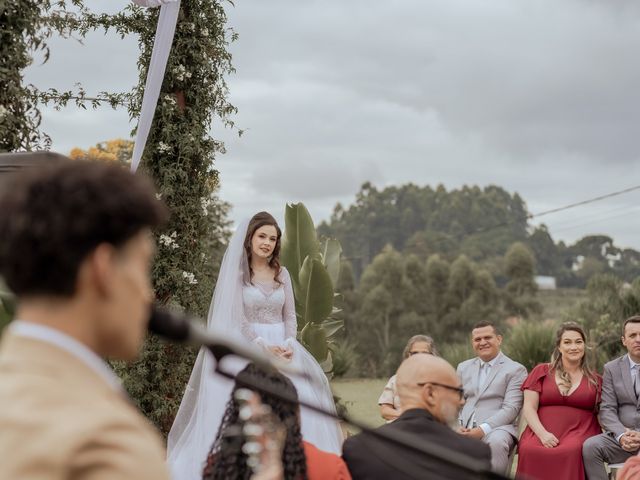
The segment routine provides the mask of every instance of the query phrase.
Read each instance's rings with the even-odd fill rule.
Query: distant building
[[[556,290],[556,278],[551,276],[534,276],[534,280],[540,290]]]
[[[576,272],[581,269],[585,258],[583,255],[578,255],[575,259],[573,263],[571,268],[573,272]]]

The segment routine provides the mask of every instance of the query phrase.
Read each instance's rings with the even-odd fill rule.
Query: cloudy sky
[[[228,153],[216,159],[222,182],[221,196],[234,205],[234,220],[266,208],[281,218],[285,202],[304,201],[316,221],[328,218],[336,202],[351,203],[362,182],[369,181],[380,187],[411,182],[456,188],[464,184],[497,185],[522,194],[532,214],[640,184],[640,62],[636,61],[640,42],[640,4],[634,1],[580,0],[489,0],[482,2],[471,0],[308,0],[240,0],[228,8],[229,23],[241,37],[231,48],[237,73],[229,79],[232,102],[240,109],[235,123],[247,132],[239,139],[235,132],[214,130],[215,137],[226,139]],[[29,68],[26,79],[42,88],[68,89],[80,81],[89,92],[129,90],[137,81],[137,39],[95,33],[83,42],[53,40],[51,62]],[[589,233],[611,234],[619,245],[640,249],[640,190],[602,202],[542,218],[555,238],[571,242]],[[132,127],[126,113],[105,108],[86,112],[71,108],[60,111],[44,110],[44,129],[52,136],[54,149],[66,153],[74,146],[85,147],[110,138],[127,137]],[[128,3],[122,0],[87,1],[99,11],[114,11]]]

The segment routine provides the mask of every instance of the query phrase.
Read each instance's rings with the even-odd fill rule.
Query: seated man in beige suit
[[[506,474],[509,466],[509,456],[515,446],[518,436],[517,423],[523,401],[523,393],[520,388],[528,373],[524,366],[512,360],[501,352],[502,335],[491,322],[480,322],[472,329],[471,342],[478,357],[464,361],[458,365],[457,371],[468,397],[460,416],[461,434],[482,440],[490,446],[492,459],[492,469],[498,473]]]
[[[149,271],[154,249],[150,228],[162,223],[166,215],[165,209],[155,197],[150,183],[118,166],[84,162],[61,161],[17,175],[0,198],[0,274],[17,297],[16,319],[1,333],[0,353],[0,479],[59,480],[168,480],[161,437],[129,401],[118,379],[103,358],[130,360],[136,357],[146,332],[152,294]]]

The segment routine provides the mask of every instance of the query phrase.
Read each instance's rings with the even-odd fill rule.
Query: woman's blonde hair
[[[415,335],[410,338],[405,347],[403,351],[403,359],[407,359],[410,355],[410,351],[413,345],[418,342],[423,342],[428,344],[429,353],[435,356],[439,356],[435,343],[432,337],[425,335]]]
[[[590,363],[587,357],[587,342],[586,335],[583,328],[578,324],[574,322],[566,322],[560,326],[556,333],[556,343],[551,358],[551,370],[557,373],[560,378],[561,383],[559,389],[563,395],[567,395],[571,390],[572,384],[570,376],[564,369],[562,362],[562,355],[559,348],[564,333],[568,331],[574,331],[579,333],[585,345],[584,355],[581,360],[580,366],[584,376],[586,376],[590,384],[597,388],[598,381],[594,371],[589,364]]]

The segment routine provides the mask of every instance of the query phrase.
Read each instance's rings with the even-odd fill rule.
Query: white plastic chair
[[[615,480],[616,478],[617,471],[623,467],[625,463],[617,463],[613,464],[608,464],[609,475],[609,479],[611,480]]]

